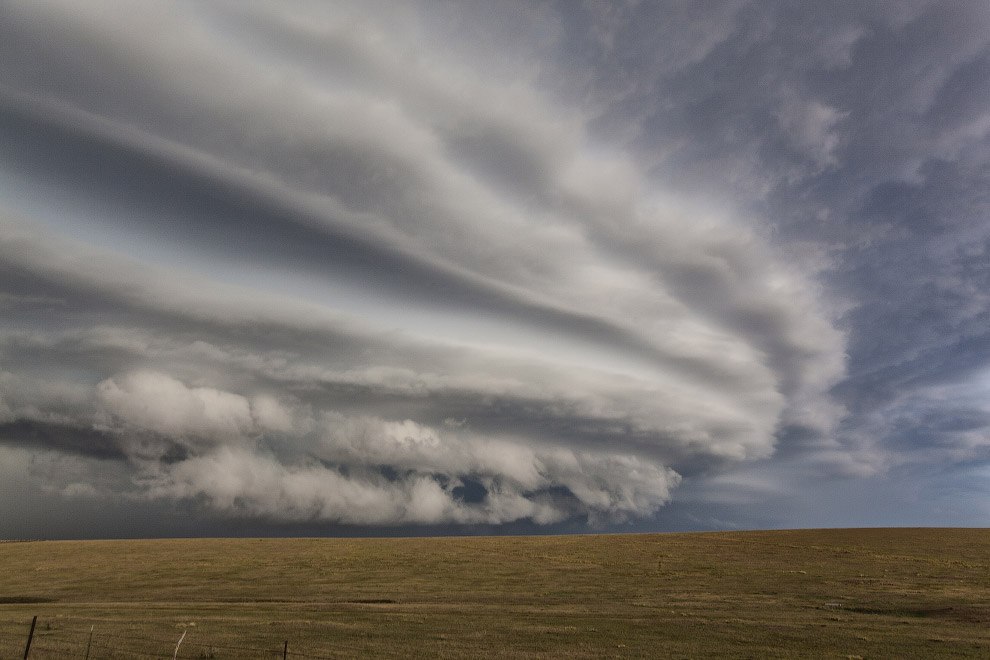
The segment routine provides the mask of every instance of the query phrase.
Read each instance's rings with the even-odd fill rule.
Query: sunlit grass
[[[0,657],[20,657],[32,614],[40,617],[32,658],[59,657],[84,649],[92,625],[95,645],[90,657],[129,657],[126,650],[171,656],[181,632],[185,631],[180,657],[271,657],[288,639],[290,651],[324,655],[464,657],[501,656],[601,657],[606,656],[917,657],[990,655],[990,530],[889,529],[600,536],[397,539],[344,539],[184,540],[0,543]]]

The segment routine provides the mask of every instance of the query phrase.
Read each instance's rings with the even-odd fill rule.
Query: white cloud
[[[461,480],[448,477],[445,485],[436,479],[436,471],[426,474],[414,471],[389,479],[374,471],[351,466],[347,473],[313,462],[283,462],[271,454],[257,453],[244,448],[225,446],[205,454],[160,467],[156,475],[148,475],[146,498],[205,498],[210,507],[224,513],[288,521],[325,521],[352,524],[428,524],[473,523],[498,524],[529,518],[540,524],[556,522],[577,514],[588,515],[593,523],[615,522],[652,513],[669,500],[671,489],[679,482],[676,474],[633,458],[604,458],[590,454],[549,456],[539,492],[535,493],[515,482],[498,477],[476,476],[487,488],[483,500],[469,503],[455,495]],[[568,488],[574,495],[574,501],[551,495],[546,489],[556,486]]]
[[[836,152],[841,143],[841,135],[837,129],[837,125],[850,114],[815,100],[802,99],[793,94],[789,94],[784,97],[779,113],[780,124],[796,148],[823,168],[838,163]]]
[[[844,370],[844,340],[811,274],[788,266],[736,210],[691,204],[658,183],[629,155],[594,144],[586,111],[557,104],[528,78],[510,80],[465,67],[415,29],[402,29],[363,5],[319,6],[141,4],[128,15],[55,1],[18,7],[14,29],[27,36],[52,33],[53,59],[73,84],[61,86],[10,63],[0,95],[8,106],[57,130],[148,165],[149,189],[172,182],[198,204],[191,218],[165,218],[156,195],[113,206],[114,231],[84,231],[85,217],[0,223],[0,262],[31,285],[0,298],[79,308],[73,313],[52,311],[57,322],[0,331],[0,347],[25,351],[9,377],[19,384],[36,356],[47,357],[53,379],[83,390],[70,404],[50,396],[28,412],[22,383],[0,401],[5,420],[59,414],[77,427],[104,430],[118,440],[151,498],[203,498],[216,510],[238,515],[373,524],[458,522],[559,521],[578,514],[602,522],[652,514],[669,499],[681,465],[708,467],[769,456],[781,426],[793,423],[828,432],[845,412],[827,397]],[[793,100],[779,119],[796,146],[822,165],[834,160],[842,112],[821,103]],[[705,26],[684,6],[674,18],[693,27],[680,35],[662,72],[702,61],[732,34],[738,3],[726,3]],[[337,267],[333,247],[349,241],[363,247],[365,264]],[[483,484],[487,497],[466,503],[453,492],[466,480]],[[69,57],[77,44],[94,44],[83,67]],[[207,219],[237,241],[205,239]],[[150,240],[174,249],[133,254]],[[276,46],[259,46],[258,29],[277,37]]]
[[[249,401],[244,397],[211,388],[201,387],[189,388],[179,381],[164,374],[148,371],[139,371],[102,381],[97,387],[99,403],[104,411],[125,426],[173,437],[200,436],[208,438],[236,438],[250,432],[253,426]]]

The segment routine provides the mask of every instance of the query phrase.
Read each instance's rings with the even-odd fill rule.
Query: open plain
[[[30,658],[137,658],[368,657],[899,657],[990,657],[990,529],[855,529],[681,534],[375,539],[233,539],[17,542],[0,544],[0,658],[21,658],[33,615],[38,617]]]

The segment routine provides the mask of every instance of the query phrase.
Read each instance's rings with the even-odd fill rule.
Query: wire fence
[[[50,620],[35,616],[35,623],[30,620],[0,621],[0,658],[29,658],[33,660],[72,658],[95,660],[132,658],[191,659],[252,658],[298,658],[328,660],[357,654],[368,655],[372,649],[334,642],[333,649],[317,651],[308,648],[304,651],[294,647],[291,640],[273,640],[266,646],[254,646],[212,642],[197,631],[187,628],[172,637],[147,635],[113,630],[107,621],[86,625],[54,619]],[[381,649],[374,649],[374,655],[381,655]]]

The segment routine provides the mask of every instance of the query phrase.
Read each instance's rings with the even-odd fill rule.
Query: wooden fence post
[[[287,660],[287,652],[288,642],[289,641],[285,640],[283,650],[283,660]]]
[[[30,649],[36,624],[37,619],[37,615],[35,615],[32,620],[30,630],[23,656],[24,660],[28,659]]]

